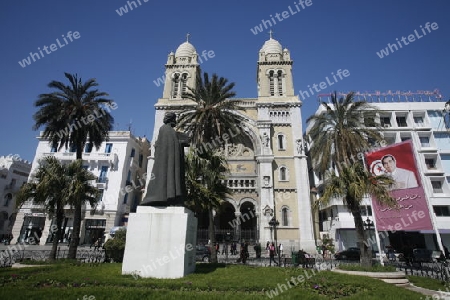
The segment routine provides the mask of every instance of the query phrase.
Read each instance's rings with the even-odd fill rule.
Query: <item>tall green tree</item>
[[[238,112],[246,110],[237,104],[239,103],[232,99],[236,94],[233,90],[235,85],[233,82],[229,83],[227,79],[214,74],[210,77],[208,73],[201,74],[200,71],[197,75],[194,87],[187,87],[187,92],[183,94],[183,98],[192,100],[195,104],[181,112],[178,122],[177,128],[187,133],[191,136],[192,147],[196,150],[199,156],[209,161],[204,163],[211,166],[218,165],[216,156],[211,154],[224,143],[241,141],[242,137],[240,134],[239,124],[245,123],[245,118]],[[193,204],[202,206],[208,208],[209,218],[209,238],[211,245],[215,245],[215,234],[213,214],[213,209],[217,207],[219,198],[198,197]],[[208,189],[213,185],[203,180],[198,182]],[[212,251],[212,261],[217,262],[217,255],[214,248]],[[221,174],[221,169],[211,170],[216,172],[215,178]],[[221,200],[225,200],[225,194],[214,192],[221,196]]]
[[[337,93],[331,95],[331,103],[324,102],[320,103],[324,110],[322,114],[310,116],[306,122],[313,124],[308,134],[309,138],[312,142],[310,150],[311,159],[315,170],[323,174],[334,165],[339,173],[342,165],[347,165],[359,160],[361,154],[372,148],[374,144],[381,144],[383,140],[381,132],[382,128],[375,121],[379,112],[376,108],[366,101],[354,101],[354,93],[349,93],[344,97],[338,98]],[[365,126],[370,123],[370,127]]]
[[[200,157],[192,147],[185,159],[186,163],[186,185],[188,193],[186,206],[198,214],[207,211],[209,220],[208,231],[208,235],[212,246],[214,245],[215,239],[215,233],[213,213],[213,209],[219,209],[226,196],[232,193],[231,189],[226,186],[226,174],[228,171],[227,164],[224,158],[214,154],[211,150],[207,152]],[[211,263],[217,263],[217,253],[214,247],[211,247]]]
[[[98,190],[89,184],[89,180],[95,179],[94,175],[81,167],[81,161],[72,162],[71,164],[63,164],[53,157],[49,156],[39,162],[39,166],[31,181],[22,186],[17,195],[17,205],[20,206],[29,200],[38,205],[42,205],[47,213],[55,219],[56,226],[52,226],[51,231],[53,235],[53,244],[48,258],[52,260],[56,259],[56,253],[58,244],[62,236],[62,224],[65,216],[64,209],[64,205],[70,205],[74,194],[78,190],[80,185],[89,185],[83,197],[87,199],[97,198],[98,194]],[[97,200],[90,202],[94,205]]]
[[[104,141],[108,140],[109,131],[113,128],[114,120],[110,113],[111,108],[114,108],[115,104],[112,100],[105,98],[109,95],[96,89],[98,85],[95,79],[89,79],[85,82],[75,74],[64,73],[66,78],[70,82],[67,85],[62,82],[56,81],[51,81],[47,86],[55,91],[50,93],[40,94],[35,104],[38,110],[33,117],[35,121],[34,130],[44,127],[42,137],[48,140],[54,146],[75,148],[76,154],[76,159],[81,160],[84,147],[88,143],[98,149]],[[79,238],[81,227],[83,198],[74,202],[74,221],[72,237],[69,248],[69,258],[76,259],[76,253],[79,242]]]
[[[365,236],[364,224],[362,219],[360,205],[365,196],[369,195],[375,198],[377,202],[383,205],[393,207],[396,203],[395,199],[390,196],[389,190],[395,182],[393,178],[387,175],[383,175],[373,176],[364,166],[362,162],[357,162],[350,165],[343,165],[341,171],[338,175],[332,172],[326,178],[324,184],[324,188],[322,196],[317,200],[319,205],[327,205],[332,199],[341,198],[343,202],[351,212],[354,219],[357,238],[361,253],[361,265],[366,266],[371,266],[372,260],[372,254],[367,243],[369,236]]]
[[[362,256],[362,262],[367,265],[368,255],[367,247],[364,243],[364,231],[363,222],[360,210],[360,204],[365,194],[382,196],[382,192],[388,194],[388,183],[379,185],[379,189],[376,194],[371,190],[366,189],[370,185],[365,181],[370,177],[365,173],[364,166],[361,162],[363,153],[373,148],[374,145],[382,145],[384,140],[381,131],[381,127],[376,121],[378,110],[367,101],[355,101],[353,92],[339,99],[336,92],[331,98],[331,103],[322,102],[323,112],[308,118],[307,122],[313,124],[308,134],[311,143],[310,154],[312,163],[315,171],[325,175],[324,187],[333,189],[339,177],[341,177],[340,192],[330,194],[345,196],[344,202],[353,215],[355,227]],[[389,205],[393,205],[392,199],[383,196],[379,200]],[[323,196],[325,200],[331,196]],[[343,184],[347,185],[344,193],[344,188]]]
[[[209,77],[208,73],[203,73],[203,77],[198,73],[195,87],[187,87],[187,92],[183,94],[184,98],[192,100],[195,104],[193,106],[182,111],[178,120],[178,128],[191,135],[192,143],[196,148],[204,147],[206,144],[218,139],[217,146],[224,142],[223,136],[231,130],[229,129],[235,129],[240,123],[245,122],[245,118],[237,112],[246,110],[243,107],[239,106],[237,101],[230,99],[237,94],[233,91],[235,83],[228,83],[228,80],[215,74]],[[230,136],[228,141],[239,140],[240,134],[234,137]]]

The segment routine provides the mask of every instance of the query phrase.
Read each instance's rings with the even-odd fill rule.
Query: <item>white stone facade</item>
[[[264,248],[267,241],[274,241],[274,232],[268,224],[274,214],[279,222],[278,231],[278,242],[283,244],[286,253],[291,249],[311,251],[315,250],[315,241],[312,224],[311,207],[306,157],[303,152],[302,141],[301,102],[294,92],[292,76],[292,61],[288,50],[281,47],[280,43],[271,37],[259,51],[257,67],[257,98],[234,99],[247,110],[234,112],[246,118],[245,124],[240,124],[235,133],[231,128],[227,135],[244,134],[245,140],[239,144],[228,143],[225,135],[216,139],[221,146],[222,153],[227,159],[230,169],[230,174],[227,183],[234,193],[228,197],[225,205],[215,213],[216,232],[223,234],[232,233],[234,240],[248,240],[260,242]],[[165,76],[166,80],[162,98],[158,99],[155,105],[156,111],[152,145],[156,142],[159,129],[163,124],[163,117],[166,111],[179,112],[194,105],[190,100],[181,98],[179,91],[185,89],[185,85],[193,87],[196,74],[200,71],[195,48],[188,42],[181,44],[175,53],[170,53],[167,63]],[[151,172],[153,165],[153,150],[149,159],[147,173]],[[199,216],[199,227],[204,229],[208,221]],[[207,242],[207,235],[198,237],[198,243]]]
[[[99,178],[93,184],[103,191],[99,202],[95,210],[87,204],[82,208],[83,220],[81,225],[80,244],[90,244],[94,239],[101,238],[109,234],[110,229],[116,226],[126,226],[130,211],[135,211],[138,204],[141,200],[145,182],[147,163],[150,145],[148,139],[133,136],[130,131],[110,131],[109,140],[101,145],[98,150],[94,147],[86,146],[83,152],[83,166]],[[26,239],[36,235],[40,236],[40,244],[51,242],[52,238],[49,229],[53,220],[38,206],[28,203],[20,209],[13,229],[14,241],[18,238],[20,242],[31,242]],[[53,156],[63,162],[72,162],[77,158],[74,149],[53,149],[47,140],[38,137],[39,141],[32,167],[31,174],[38,168],[39,160],[47,156]],[[73,228],[73,210],[67,205],[63,228],[64,234],[62,242],[67,243]]]
[[[11,239],[12,229],[17,216],[16,201],[15,196],[20,187],[27,182],[31,169],[32,163],[22,159],[17,155],[9,155],[7,156],[0,156],[0,242],[4,239]]]
[[[440,97],[434,96],[427,99],[398,100],[393,98],[393,102],[371,102],[381,111],[377,121],[384,127],[383,134],[387,146],[410,139],[415,150],[415,157],[429,206],[432,211],[431,215],[434,226],[438,229],[443,245],[450,246],[450,135],[448,128],[448,111],[444,111],[445,103]],[[319,217],[321,236],[326,234],[335,240],[335,246],[337,251],[356,246],[356,234],[354,228],[353,216],[348,211],[340,199],[334,199],[327,207],[323,207]],[[393,238],[408,240],[419,246],[434,250],[439,249],[439,244],[433,231],[424,230],[415,232],[404,232],[397,236],[386,237],[381,239],[381,247],[391,244]],[[373,220],[370,199],[365,199],[363,203],[363,219]],[[320,194],[320,185],[324,182],[315,174],[311,174]],[[315,114],[319,114],[324,110],[321,106]],[[307,130],[311,127],[310,123]]]

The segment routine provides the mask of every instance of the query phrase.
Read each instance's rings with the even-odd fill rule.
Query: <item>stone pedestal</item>
[[[131,213],[128,220],[126,244],[122,268],[122,275],[129,274],[146,278],[150,277],[157,278],[180,278],[195,271],[195,255],[197,228],[197,219],[192,211],[183,207],[165,207],[137,206],[137,213]]]

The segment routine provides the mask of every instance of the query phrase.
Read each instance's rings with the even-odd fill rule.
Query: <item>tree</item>
[[[209,216],[209,238],[212,246],[215,242],[215,235],[213,213],[213,209],[217,208],[224,199],[227,192],[220,190],[226,188],[225,184],[219,186],[218,182],[219,178],[225,179],[223,170],[219,167],[223,165],[224,159],[212,154],[216,149],[220,147],[223,142],[228,142],[239,141],[242,137],[238,134],[235,136],[225,136],[228,130],[235,128],[239,124],[245,122],[245,118],[236,112],[245,110],[238,105],[237,101],[230,99],[236,95],[233,90],[235,83],[228,83],[228,80],[213,73],[211,80],[208,73],[203,73],[203,78],[199,72],[196,78],[196,83],[195,87],[187,87],[188,91],[182,95],[184,98],[192,100],[194,105],[182,111],[179,118],[177,127],[190,135],[191,137],[192,146],[200,156],[198,164],[211,167],[204,171],[213,172],[208,175],[204,172],[199,182],[196,181],[199,177],[188,178],[191,182],[192,193],[197,193],[197,197],[193,195],[191,199],[192,207],[197,208],[201,207],[208,210]],[[213,246],[211,247],[212,255],[211,262],[217,262],[217,254]],[[197,164],[194,164],[195,168],[204,169]],[[200,161],[200,157],[205,159],[208,161]],[[211,145],[208,150],[206,144]],[[197,185],[198,184],[203,185],[203,188]],[[217,191],[211,189],[217,187]],[[234,132],[240,132],[239,129]]]
[[[360,161],[353,164],[343,166],[339,175],[332,173],[326,179],[324,185],[324,190],[322,196],[317,200],[319,204],[328,204],[333,198],[341,198],[352,214],[354,219],[358,242],[360,246],[361,254],[361,264],[364,266],[371,266],[371,254],[369,251],[367,243],[363,243],[369,238],[365,236],[365,232],[360,207],[361,202],[365,196],[369,195],[375,198],[377,202],[386,206],[393,207],[396,203],[395,199],[391,197],[389,190],[394,184],[395,180],[391,177],[387,175],[383,175],[373,176],[364,166]]]
[[[67,203],[71,205],[76,214],[77,209],[81,207],[87,203],[92,207],[94,211],[97,204],[99,200],[100,192],[97,188],[90,183],[94,181],[98,178],[82,166],[82,160],[77,160],[68,165],[68,169],[69,187],[67,195]],[[68,259],[76,259],[76,247],[72,247],[74,253],[71,253],[71,249],[69,246]],[[79,234],[72,233],[72,236],[70,241],[70,245],[72,245],[72,241],[75,237],[79,239]],[[80,222],[81,220],[81,211],[80,213]]]
[[[33,117],[35,121],[34,130],[44,127],[42,137],[50,141],[53,147],[69,147],[76,152],[76,159],[81,160],[84,147],[88,143],[98,149],[104,141],[107,141],[109,132],[113,127],[114,120],[110,113],[110,108],[114,108],[115,103],[111,100],[104,98],[109,95],[104,92],[100,92],[95,88],[98,84],[95,79],[90,79],[83,83],[81,79],[76,75],[65,73],[65,77],[69,80],[70,84],[68,85],[58,81],[51,81],[47,86],[56,91],[39,95],[38,100],[34,103],[38,110]],[[74,210],[73,231],[69,249],[69,258],[75,259],[79,240],[82,216],[81,217],[83,199],[74,202]]]
[[[378,111],[376,108],[365,101],[354,101],[354,93],[349,93],[343,98],[338,98],[336,92],[331,98],[331,104],[323,101],[321,104],[325,110],[323,114],[310,116],[307,120],[307,123],[314,123],[308,134],[309,138],[312,142],[310,153],[313,165],[315,170],[323,174],[334,165],[339,173],[341,170],[341,164],[348,165],[360,159],[359,155],[372,148],[372,144],[381,144],[384,140],[380,132],[382,128],[375,122]],[[370,128],[365,126],[366,123],[370,123]]]
[[[186,109],[181,112],[178,122],[177,128],[181,129],[185,132],[191,135],[193,145],[198,148],[219,138],[219,145],[224,141],[223,136],[230,128],[234,128],[241,122],[245,122],[245,118],[236,112],[240,110],[242,111],[245,109],[237,105],[237,101],[230,99],[236,95],[232,90],[235,84],[230,82],[228,85],[228,80],[222,77],[219,78],[217,74],[213,74],[210,81],[208,73],[204,73],[202,78],[200,74],[197,76],[195,88],[187,87],[188,91],[182,96],[195,102],[194,106]],[[230,137],[229,141],[239,140],[239,135],[235,137]]]
[[[81,167],[81,161],[73,162],[68,165],[63,164],[50,155],[39,162],[39,166],[31,181],[22,186],[17,195],[17,205],[20,206],[29,200],[39,205],[43,205],[46,212],[55,219],[56,224],[50,229],[53,236],[52,248],[48,259],[55,260],[58,243],[62,237],[62,224],[65,216],[64,209],[65,205],[71,204],[73,194],[78,190],[80,185],[88,184],[88,180],[96,179],[94,175]],[[90,198],[94,198],[98,195],[98,190],[91,186],[85,190],[85,197]]]
[[[117,230],[113,238],[108,240],[104,245],[103,248],[104,248],[106,253],[106,257],[105,261],[109,261],[111,258],[114,262],[118,262],[122,264],[124,255],[126,240],[126,234],[127,232],[125,228],[121,229]]]
[[[203,157],[198,156],[192,146],[186,158],[186,185],[188,193],[186,204],[187,207],[197,213],[208,211],[209,222],[208,229],[208,233],[211,244],[213,246],[215,242],[215,232],[213,214],[213,209],[218,209],[223,202],[227,194],[231,194],[232,191],[227,186],[225,182],[227,169],[225,160],[222,156],[215,155],[212,151],[208,151]],[[211,248],[211,263],[217,263],[217,254],[215,247]]]
[[[306,121],[313,123],[308,135],[311,142],[310,155],[315,171],[325,174],[324,193],[319,202],[326,203],[333,196],[344,196],[344,203],[352,213],[362,256],[362,264],[366,264],[371,262],[364,240],[364,230],[362,217],[360,211],[360,204],[365,194],[369,194],[377,197],[377,200],[390,206],[395,204],[388,192],[389,183],[386,178],[377,178],[369,176],[360,160],[363,153],[377,145],[383,144],[380,125],[375,122],[378,112],[376,108],[365,101],[354,101],[354,92],[338,99],[336,92],[331,98],[331,104],[324,102],[320,103],[324,109],[323,114],[310,116]],[[368,183],[379,183],[378,190]]]

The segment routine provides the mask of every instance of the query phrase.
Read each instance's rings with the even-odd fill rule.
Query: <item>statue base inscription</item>
[[[165,278],[169,279],[180,278],[195,271],[195,259],[197,227],[197,219],[192,211],[183,207],[167,207],[137,206],[137,213],[130,213],[127,230],[126,244],[122,268],[122,275],[132,275],[136,277],[153,278]]]

